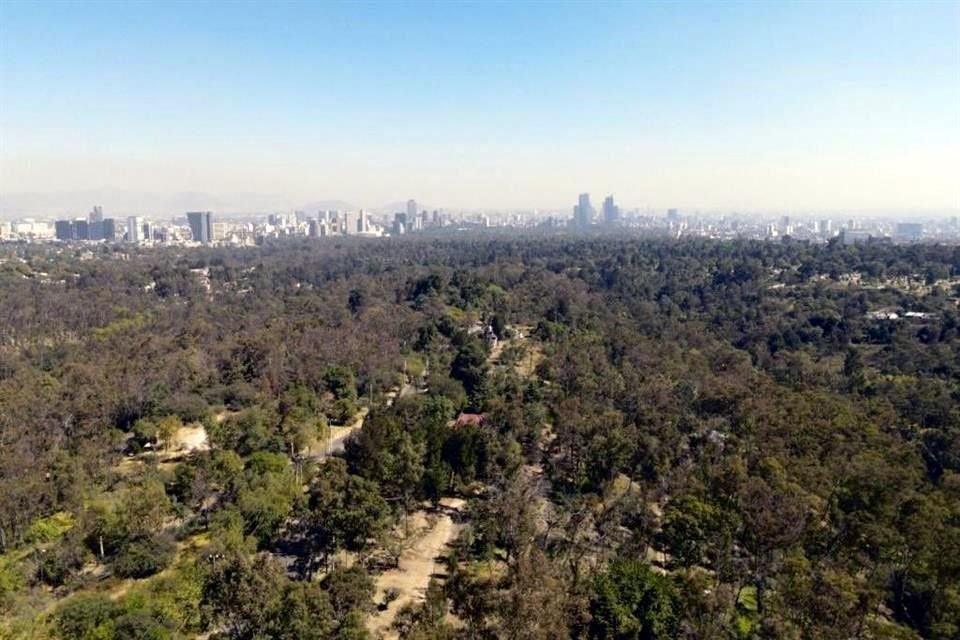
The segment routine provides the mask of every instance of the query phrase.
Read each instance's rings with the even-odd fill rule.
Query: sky
[[[611,192],[625,206],[753,210],[955,210],[960,208],[960,1],[922,2],[497,2],[75,2],[3,0],[0,4],[0,194],[43,194],[101,189],[155,193],[264,194],[286,204],[336,198],[366,206],[411,198],[449,208],[569,208],[582,190],[599,199]]]

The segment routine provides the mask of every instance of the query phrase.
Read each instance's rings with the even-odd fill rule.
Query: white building
[[[134,216],[130,216],[127,220],[127,241],[133,243],[140,243],[143,239],[143,227],[144,221],[142,217]]]

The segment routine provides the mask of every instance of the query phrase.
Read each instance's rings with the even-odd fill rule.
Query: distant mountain
[[[21,216],[82,216],[87,214],[94,205],[102,205],[105,210],[115,213],[137,212],[150,208],[155,208],[156,197],[148,194],[112,189],[92,189],[64,192],[34,193],[16,193],[0,194],[0,217],[7,218]]]
[[[182,192],[164,199],[161,206],[166,211],[180,212],[209,210],[214,211],[222,210],[225,204],[224,200],[216,196],[210,194],[199,192]]]

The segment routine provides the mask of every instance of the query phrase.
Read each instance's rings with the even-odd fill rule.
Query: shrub
[[[74,527],[76,520],[72,514],[65,512],[59,512],[45,518],[41,518],[32,523],[26,534],[26,541],[29,543],[49,543],[61,537]]]
[[[90,554],[88,550],[84,547],[81,539],[74,537],[72,539],[66,540],[57,547],[49,550],[41,554],[40,561],[37,569],[38,579],[47,584],[54,587],[62,586],[83,567]]]
[[[108,637],[105,633],[97,633],[102,628],[112,624],[112,620],[120,611],[120,606],[105,595],[99,594],[79,594],[61,605],[55,614],[55,624],[59,637],[63,640],[86,640],[87,638]]]
[[[132,539],[120,550],[113,562],[114,574],[120,577],[135,578],[145,578],[158,572],[170,565],[174,555],[174,545],[170,540],[164,537],[157,536],[151,537]]]
[[[22,588],[23,584],[23,578],[16,568],[0,557],[0,613],[11,607],[14,594]]]
[[[352,421],[356,413],[357,409],[355,402],[346,398],[335,401],[330,413],[329,418],[334,424],[341,425],[347,425]]]

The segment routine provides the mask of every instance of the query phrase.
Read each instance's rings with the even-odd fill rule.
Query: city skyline
[[[333,210],[356,211],[363,209],[374,213],[389,214],[406,209],[409,201],[397,198],[389,202],[359,202],[340,199],[297,199],[284,196],[257,193],[219,194],[192,192],[165,194],[138,192],[120,189],[97,189],[84,191],[15,194],[0,193],[0,221],[28,217],[44,219],[72,216],[83,216],[94,201],[117,214],[127,215],[182,216],[187,210],[208,209],[224,214],[243,217],[265,215],[272,212],[317,211]],[[618,209],[649,214],[680,208],[687,212],[711,215],[730,214],[750,218],[760,218],[785,214],[902,220],[925,219],[948,219],[960,215],[960,207],[925,208],[839,208],[835,207],[813,208],[746,208],[682,205],[677,203],[621,202],[617,189],[613,194]],[[570,200],[578,195],[569,192],[556,199],[561,203],[540,206],[512,207],[449,206],[433,202],[422,204],[423,209],[462,212],[566,214],[572,217]],[[598,194],[605,198],[605,194],[587,189],[586,194]]]
[[[318,198],[339,198],[365,206],[416,197],[450,209],[568,209],[570,189],[615,195],[622,206],[751,211],[941,211],[948,215],[960,207],[960,8],[956,2],[744,3],[487,4],[447,6],[439,4],[28,3],[0,4],[0,192],[5,198],[111,189],[170,197],[194,191],[240,201],[243,194],[268,194],[266,201],[247,204],[247,210],[294,207]],[[104,198],[90,197],[71,205],[80,209]]]

